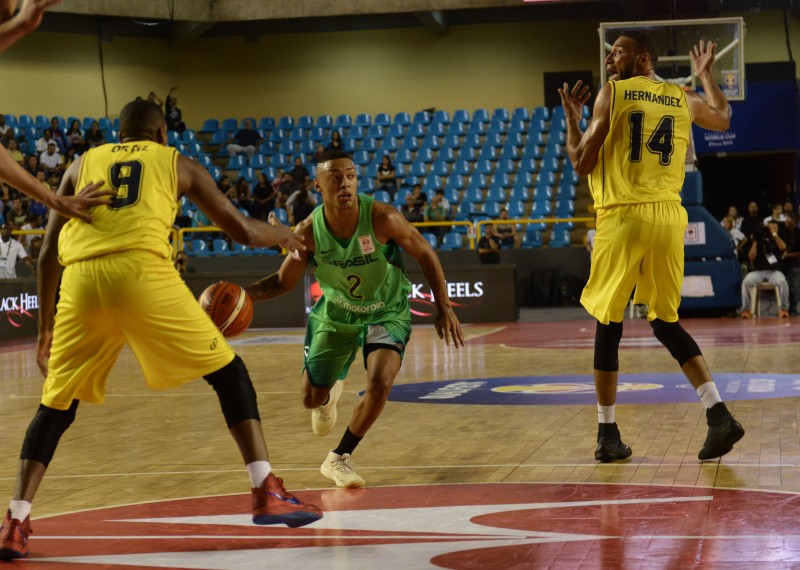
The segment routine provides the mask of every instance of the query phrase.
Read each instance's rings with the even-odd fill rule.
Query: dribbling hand
[[[435,328],[440,339],[444,339],[447,346],[450,346],[451,338],[455,348],[464,347],[464,341],[463,334],[460,323],[452,308],[448,307],[439,311],[435,320]]]

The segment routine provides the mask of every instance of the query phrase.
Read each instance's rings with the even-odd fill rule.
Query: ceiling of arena
[[[424,27],[432,33],[445,35],[450,25],[565,19],[586,19],[620,21],[714,17],[726,12],[780,10],[789,4],[793,16],[800,17],[800,0],[350,0],[346,2],[335,0],[65,0],[46,15],[42,28],[46,31],[98,34],[109,41],[115,36],[165,37],[177,44],[185,44],[200,36],[241,36],[255,42],[260,36],[281,33],[302,33],[349,30]]]

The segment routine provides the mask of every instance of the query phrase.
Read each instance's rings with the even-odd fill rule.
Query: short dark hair
[[[632,39],[636,44],[638,52],[643,53],[649,53],[652,63],[654,68],[658,62],[658,50],[654,40],[649,34],[641,30],[629,30],[620,33],[620,37],[626,37]]]
[[[320,156],[317,163],[322,163],[333,160],[340,159],[347,159],[352,160],[352,157],[348,153],[341,150],[333,149],[324,152]]]
[[[154,103],[143,99],[137,99],[126,104],[122,109],[120,115],[120,132],[126,136],[135,137],[150,137],[154,131],[158,131],[166,122],[164,114],[160,107]]]

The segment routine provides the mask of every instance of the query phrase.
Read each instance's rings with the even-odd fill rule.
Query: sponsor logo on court
[[[565,375],[561,376],[532,376],[491,378],[437,382],[429,382],[395,385],[390,392],[389,400],[399,402],[472,404],[477,405],[579,405],[595,403],[594,379],[589,375]],[[698,402],[698,397],[694,389],[681,373],[662,374],[623,374],[619,376],[618,391],[618,404],[636,404]],[[725,401],[793,397],[800,396],[800,374],[721,373],[714,376],[721,395]]]
[[[800,563],[800,550],[789,548],[774,549],[774,544],[794,540],[797,495],[756,491],[665,486],[544,483],[488,484],[382,487],[348,490],[332,489],[297,493],[302,499],[323,505],[324,518],[306,527],[291,530],[283,526],[254,526],[249,513],[249,495],[218,496],[157,502],[85,511],[36,520],[25,568],[109,568],[212,569],[315,568],[351,569],[482,568],[537,567],[531,561],[543,560],[553,567],[570,567],[577,559],[584,568],[601,568],[630,552],[645,557],[657,554],[659,567],[687,566],[680,561],[697,560],[700,544],[704,566],[722,567],[730,564],[732,547],[739,561],[757,568],[766,552],[779,552],[781,565]]]

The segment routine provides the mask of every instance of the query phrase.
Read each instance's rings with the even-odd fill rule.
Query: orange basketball
[[[234,337],[245,331],[251,324],[254,313],[253,303],[248,293],[240,286],[232,283],[221,281],[210,286],[203,291],[198,299],[201,306],[209,315],[225,337]]]

